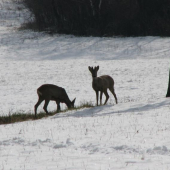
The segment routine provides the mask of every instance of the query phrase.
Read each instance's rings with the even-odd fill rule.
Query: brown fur
[[[90,72],[91,72],[93,80],[92,81],[92,86],[95,92],[96,92],[96,97],[97,105],[98,107],[98,95],[100,90],[100,105],[102,105],[102,97],[103,93],[105,94],[106,98],[104,105],[106,104],[109,98],[109,96],[107,92],[107,89],[109,89],[113,95],[115,99],[117,105],[117,99],[116,95],[114,91],[114,82],[113,78],[108,75],[104,75],[99,77],[97,77],[97,71],[99,70],[99,66],[95,67],[94,68],[89,66],[89,68],[88,66]]]
[[[60,103],[64,103],[66,104],[68,108],[70,108],[74,107],[75,98],[73,101],[70,101],[70,100],[64,88],[56,86],[57,85],[49,84],[45,84],[41,86],[37,89],[38,98],[39,97],[38,101],[35,106],[34,109],[35,107],[35,116],[36,118],[37,110],[38,106],[42,103],[41,102],[45,100],[45,103],[43,108],[46,113],[47,114],[48,114],[47,107],[49,103],[50,100],[55,101],[56,101],[57,107],[57,112],[60,111]]]

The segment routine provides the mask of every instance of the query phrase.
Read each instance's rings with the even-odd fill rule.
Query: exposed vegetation
[[[46,113],[42,112],[40,113],[38,113],[36,119],[35,116],[33,113],[26,113],[28,114],[24,113],[25,114],[21,113],[17,113],[11,114],[4,116],[0,116],[0,125],[3,124],[8,124],[13,123],[26,121],[31,120],[35,120],[40,119],[46,117],[52,116],[58,113],[54,112],[50,112],[49,116],[48,114],[47,116]],[[84,103],[80,104],[80,106],[78,106],[72,109],[66,109],[59,112],[60,113],[66,112],[70,110],[78,110],[80,109],[93,107],[93,104],[89,102]]]
[[[37,29],[40,31],[48,31],[54,33],[61,33],[78,35],[89,36],[111,36],[115,35],[132,36],[145,36],[149,35],[156,36],[170,36],[170,0],[77,0],[23,0],[25,4],[30,10],[33,13],[35,20],[33,23],[25,25],[25,26],[29,27],[29,26],[33,29]]]

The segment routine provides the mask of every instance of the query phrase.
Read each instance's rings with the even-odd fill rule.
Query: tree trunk
[[[170,97],[170,70],[169,72],[169,80],[167,93],[166,97]]]

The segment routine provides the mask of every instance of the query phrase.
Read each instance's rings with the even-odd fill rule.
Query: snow
[[[28,10],[23,7],[20,1],[16,1],[8,0],[4,1],[0,0],[0,84],[1,88],[0,93],[0,115],[5,115],[12,114],[16,112],[33,113],[34,106],[38,99],[36,89],[41,85],[45,83],[51,83],[65,88],[71,100],[76,97],[76,106],[84,102],[91,102],[95,104],[95,93],[91,86],[92,78],[87,66],[100,66],[98,75],[108,74],[114,78],[115,84],[115,89],[118,99],[118,103],[116,106],[114,98],[109,91],[110,98],[107,105],[63,113],[60,113],[48,118],[44,118],[40,120],[24,122],[6,125],[0,125],[0,170],[38,170],[111,170],[122,169],[131,170],[170,170],[170,140],[169,136],[170,132],[170,102],[168,98],[165,98],[168,82],[170,47],[170,38],[152,37],[123,38],[119,37],[108,38],[86,37],[77,37],[65,35],[60,35],[50,36],[44,33],[33,32],[29,30],[25,31],[18,31],[18,27],[24,22],[24,18],[29,18],[30,14]],[[56,109],[56,104],[52,101],[48,107],[49,112]],[[42,111],[43,103],[38,109],[38,112]],[[61,109],[66,107],[63,103]]]

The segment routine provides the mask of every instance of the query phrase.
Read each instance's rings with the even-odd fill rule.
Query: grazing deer
[[[45,103],[43,108],[46,113],[47,114],[48,114],[47,107],[49,103],[50,100],[55,101],[57,105],[57,112],[61,110],[60,107],[60,103],[64,103],[66,104],[68,108],[73,108],[74,106],[75,100],[76,98],[72,101],[71,102],[64,88],[56,86],[57,85],[49,84],[45,84],[41,86],[37,89],[38,98],[39,97],[38,101],[35,106],[34,108],[35,110],[35,118],[37,114],[37,110],[38,106],[42,103],[41,102],[45,100]]]
[[[102,105],[102,97],[103,93],[105,94],[106,98],[104,105],[106,104],[109,98],[109,96],[107,92],[108,87],[109,89],[114,96],[116,103],[117,105],[117,99],[116,95],[114,91],[114,82],[113,78],[108,75],[104,75],[99,77],[97,77],[97,71],[99,70],[99,66],[95,67],[94,68],[89,66],[89,68],[88,66],[90,72],[91,72],[93,80],[92,82],[92,86],[95,92],[96,92],[96,97],[97,105],[98,107],[98,95],[100,90],[100,105]]]

